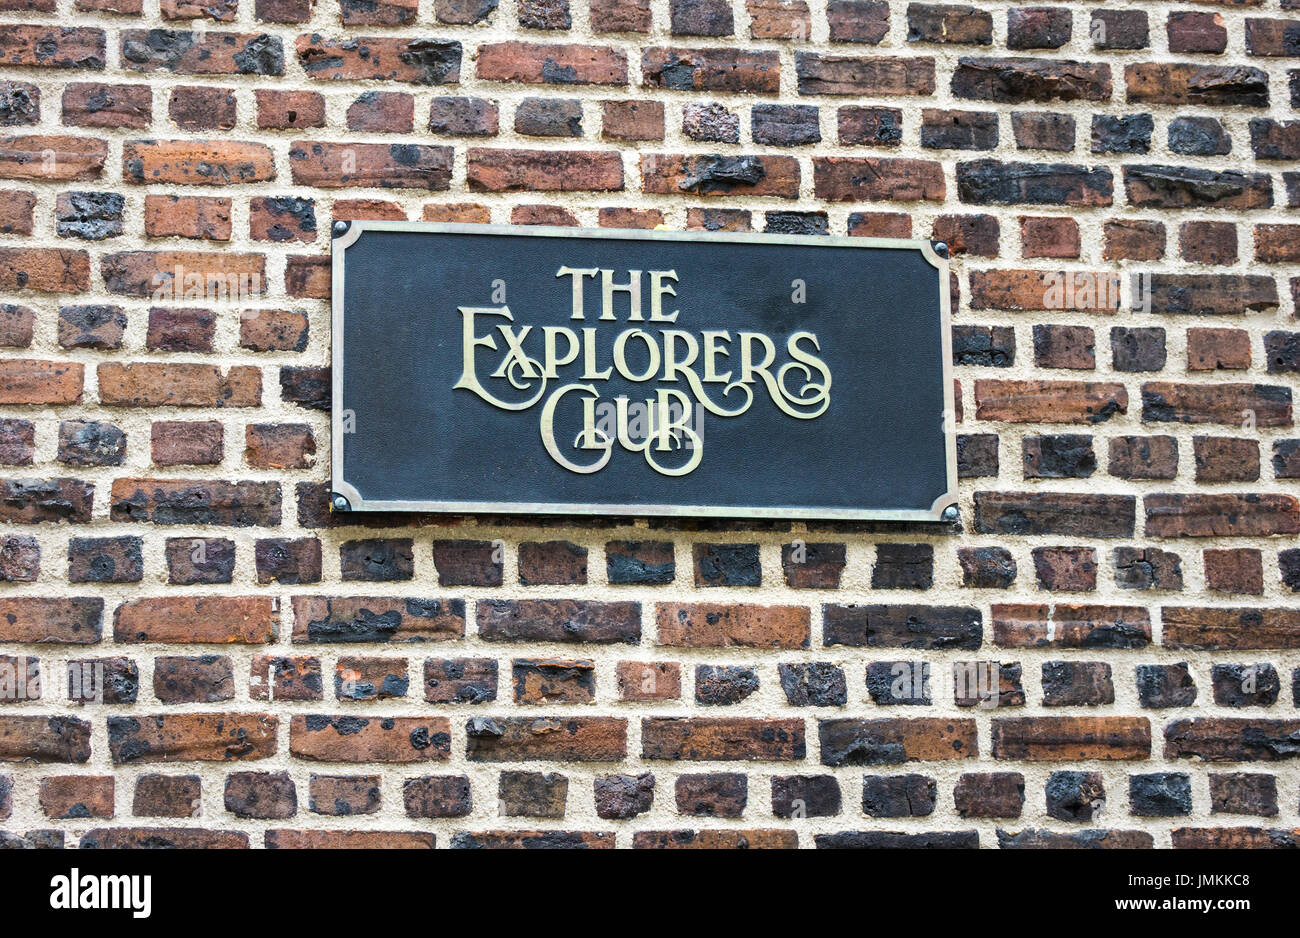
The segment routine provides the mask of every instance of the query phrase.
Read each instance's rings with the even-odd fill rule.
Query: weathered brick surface
[[[1282,762],[1295,757],[1300,581],[1300,450],[1293,403],[1300,362],[1300,173],[1296,0],[1107,9],[861,0],[451,0],[379,2],[14,0],[0,32],[0,407],[0,664],[26,683],[0,683],[0,844],[193,847],[1260,847],[1294,843],[1300,814]],[[354,218],[931,238],[949,246],[960,524],[936,527],[442,516],[341,518],[329,513],[329,224]]]

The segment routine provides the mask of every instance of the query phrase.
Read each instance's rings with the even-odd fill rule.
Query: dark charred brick
[[[974,830],[965,831],[916,833],[885,831],[852,831],[814,835],[815,846],[819,849],[863,849],[868,850],[891,849],[973,849],[979,846],[978,832]]]
[[[1025,782],[1023,774],[1010,772],[970,773],[961,775],[954,788],[954,801],[957,812],[963,818],[1018,818],[1022,815],[1025,796]]]
[[[1042,664],[1043,705],[1047,707],[1066,706],[1094,706],[1115,702],[1110,663],[1099,662],[1050,661]]]
[[[695,670],[695,699],[697,703],[707,706],[732,705],[742,701],[757,691],[759,687],[759,680],[756,670],[745,666],[705,665],[698,665]]]
[[[637,643],[641,635],[640,615],[642,606],[635,602],[604,602],[569,600],[507,600],[483,599],[477,603],[477,622],[480,637],[488,641],[528,641],[618,643]]]
[[[258,584],[278,583],[284,585],[293,585],[317,583],[322,579],[322,554],[320,541],[311,537],[298,539],[278,538],[262,538],[255,541],[254,556]]]
[[[340,547],[340,565],[343,580],[354,580],[375,582],[408,580],[414,577],[414,544],[411,538],[392,538],[388,539],[368,539],[344,542]]]
[[[523,542],[519,548],[519,576],[521,585],[558,584],[585,584],[587,580],[587,549],[568,541],[552,541],[548,542]]]
[[[653,805],[655,778],[652,773],[647,772],[637,775],[616,775],[596,777],[593,782],[596,811],[599,817],[610,820],[627,820],[649,811]]]
[[[1274,441],[1272,462],[1276,479],[1289,479],[1300,478],[1300,439],[1282,439]]]
[[[759,559],[759,546],[755,544],[718,544],[696,543],[693,549],[696,586],[761,586],[761,567]]]
[[[675,575],[675,567],[673,545],[669,542],[643,541],[614,541],[606,544],[606,564],[608,581],[612,585],[660,585],[672,582]]]
[[[1192,809],[1191,777],[1185,773],[1166,772],[1134,775],[1129,776],[1129,798],[1131,814],[1144,817],[1169,817],[1189,815]]]
[[[568,787],[568,777],[557,773],[543,773],[513,770],[500,772],[498,794],[498,810],[501,815],[510,817],[564,818]]]
[[[1123,167],[1123,177],[1129,204],[1133,206],[1171,209],[1212,206],[1216,207],[1247,209],[1272,207],[1273,199],[1270,177],[1266,174],[1155,165],[1130,164]]]
[[[1007,103],[1018,103],[1083,100],[1090,101],[1107,101],[1111,96],[1111,74],[1109,65],[1031,58],[961,57],[952,78],[952,90],[955,97]]]
[[[132,814],[136,817],[167,817],[186,818],[201,816],[201,779],[196,775],[171,776],[156,774],[144,774],[137,779],[133,796]]]
[[[867,664],[866,685],[869,694],[876,705],[901,705],[914,706],[929,705],[931,701],[930,667],[928,662],[898,661],[874,661]]]
[[[825,646],[835,645],[942,650],[948,648],[977,649],[982,641],[982,618],[978,609],[969,607],[896,604],[882,605],[854,605],[824,604],[823,609]]]
[[[962,434],[957,436],[957,465],[959,478],[972,478],[997,477],[999,469],[999,441],[996,434]]]
[[[1054,368],[1080,370],[1090,370],[1095,368],[1095,342],[1093,329],[1086,327],[1040,324],[1035,324],[1033,328],[1034,354],[1035,364],[1042,368]]]
[[[119,658],[72,660],[68,662],[68,699],[75,703],[101,702],[110,705],[133,704],[138,698],[139,678],[138,667],[133,659]]]
[[[1181,559],[1178,554],[1154,548],[1119,547],[1113,553],[1116,585],[1122,589],[1182,590],[1183,586]]]
[[[1014,582],[1017,570],[1014,558],[1007,549],[1000,547],[976,547],[974,548],[958,548],[958,559],[962,569],[963,585],[972,588],[984,588],[1005,589]]]
[[[1116,371],[1129,372],[1161,371],[1165,366],[1167,358],[1164,328],[1155,327],[1128,327],[1114,326],[1110,333],[1114,367]]]
[[[862,809],[868,817],[922,817],[931,815],[936,807],[937,787],[934,779],[921,775],[909,774],[897,776],[884,776],[866,775],[863,780]]]
[[[1281,687],[1277,671],[1270,663],[1248,665],[1226,664],[1212,664],[1211,677],[1214,701],[1220,706],[1233,707],[1271,706],[1277,701]]]
[[[872,570],[872,589],[929,589],[933,583],[933,546],[928,544],[907,544],[886,543],[877,545],[875,563]]]
[[[403,783],[403,799],[406,816],[416,818],[442,818],[463,817],[469,815],[472,809],[472,791],[468,777],[461,775],[425,776],[408,779]]]
[[[1295,735],[1300,729],[1298,721],[1218,717],[1176,720],[1166,725],[1164,754],[1167,759],[1184,758],[1199,758],[1208,762],[1278,761],[1294,758],[1300,754],[1294,743]]]
[[[987,159],[957,164],[957,180],[959,196],[962,202],[973,204],[1029,204],[1086,206],[1107,206],[1112,203],[1113,181],[1111,171],[1103,167],[1089,168],[1071,164],[1015,163]]]
[[[1134,115],[1094,115],[1092,122],[1092,153],[1146,153],[1150,151],[1151,136],[1154,128],[1154,122],[1150,114],[1138,114]]]
[[[1143,831],[1096,829],[1067,832],[1060,832],[1043,829],[1028,829],[1014,833],[998,829],[997,834],[999,849],[1151,849],[1155,844],[1151,834]]]
[[[1034,8],[1012,8],[1007,13],[1007,48],[1012,49],[1052,49],[1059,48],[1069,42],[1071,35],[1072,17],[1070,8],[1054,7],[1038,7]]]
[[[329,816],[347,816],[375,814],[381,807],[381,775],[357,776],[319,775],[314,773],[309,778],[309,809],[314,813]]]
[[[1248,482],[1258,480],[1260,475],[1260,462],[1258,440],[1202,436],[1196,436],[1192,438],[1195,464],[1195,479],[1200,482]]]
[[[235,564],[236,552],[234,541],[224,538],[182,538],[167,538],[165,545],[165,552],[169,574],[168,582],[174,585],[211,584],[232,582]]]
[[[581,137],[583,133],[582,120],[583,116],[581,100],[573,99],[525,98],[517,105],[514,120],[514,128],[517,133],[529,136],[552,137]]]
[[[1282,585],[1294,592],[1300,592],[1300,549],[1289,549],[1278,552],[1278,560],[1282,581]]]
[[[1024,438],[1022,448],[1024,474],[1026,478],[1088,478],[1095,472],[1097,465],[1090,436],[1077,434],[1035,435]]]
[[[111,538],[71,538],[68,545],[68,580],[73,583],[92,582],[140,582],[143,576],[142,539],[138,536],[123,535]]]
[[[982,326],[961,324],[952,326],[952,351],[954,364],[990,367],[1011,367],[1015,362],[1015,343],[1014,328],[1007,326]]]
[[[831,817],[841,814],[841,791],[837,780],[833,775],[796,776],[774,776],[771,780],[771,801],[773,814],[778,817],[799,819],[821,817]]]
[[[496,136],[499,125],[499,112],[497,103],[480,98],[460,97],[435,97],[431,105],[428,129],[433,134],[444,136]]]
[[[495,660],[487,658],[456,658],[452,659],[429,659],[425,661],[424,680],[426,702],[435,703],[461,703],[476,704],[494,701],[497,697],[498,665]]]
[[[760,104],[751,107],[751,133],[753,141],[758,144],[778,146],[798,146],[821,142],[818,107],[811,105],[794,105]]]
[[[1044,589],[1056,591],[1091,591],[1096,589],[1097,575],[1096,550],[1089,547],[1036,547],[1031,552],[1039,585]]]
[[[126,434],[112,423],[89,421],[62,421],[59,426],[59,462],[69,465],[82,467],[99,466],[120,466],[124,461],[126,446]]]
[[[990,12],[973,6],[949,4],[931,4],[912,2],[907,5],[907,42],[991,45],[993,38],[993,18]]]
[[[846,105],[837,110],[837,131],[839,142],[843,145],[898,146],[902,139],[902,111],[895,108]]]
[[[847,702],[847,692],[844,672],[838,665],[828,662],[807,662],[803,663],[779,663],[778,669],[781,686],[788,703],[793,706],[844,706]]]
[[[1047,814],[1054,819],[1071,822],[1089,822],[1105,807],[1105,792],[1101,772],[1060,771],[1052,773],[1045,788]]]
[[[71,237],[96,241],[121,235],[123,228],[123,214],[125,199],[121,194],[108,192],[79,192],[60,193],[56,201],[56,233],[61,237]]]
[[[824,236],[829,234],[829,222],[827,212],[804,212],[770,211],[764,213],[765,221],[764,231],[768,233]]]
[[[266,772],[234,772],[227,777],[224,797],[225,809],[237,817],[255,819],[282,819],[294,816],[297,812],[297,794],[295,786],[287,772],[272,773]]]
[[[676,35],[717,37],[733,35],[734,27],[731,5],[725,0],[670,0],[669,11],[670,33]]]
[[[328,411],[330,407],[331,392],[330,383],[330,372],[328,368],[285,366],[280,369],[279,379],[281,390],[281,397],[284,401],[304,408]]]
[[[1260,773],[1210,773],[1209,778],[1211,814],[1233,814],[1266,817],[1275,817],[1278,813],[1277,785],[1275,775]]]
[[[927,108],[922,111],[921,147],[936,149],[986,150],[996,148],[998,140],[998,118],[996,113],[941,110]]]
[[[782,566],[787,585],[793,588],[818,588],[835,589],[839,588],[846,561],[845,556],[846,548],[843,543],[809,543],[798,541],[782,546]]]
[[[164,703],[214,702],[233,699],[235,695],[235,685],[232,659],[219,655],[205,655],[196,657],[158,657],[154,663],[153,691],[158,700]]]
[[[1149,47],[1149,28],[1146,10],[1093,10],[1089,31],[1095,48],[1105,50],[1135,50]]]
[[[1066,114],[1047,112],[1014,112],[1011,116],[1011,127],[1017,147],[1021,149],[1037,149],[1060,152],[1070,152],[1074,146],[1076,125],[1074,116]]]
[[[975,532],[985,534],[1050,535],[1092,537],[1131,537],[1134,532],[1136,513],[1136,500],[1133,496],[1100,494],[989,492],[975,492]]]
[[[503,549],[499,551],[497,543],[489,541],[447,540],[434,540],[433,545],[433,558],[441,586],[500,586],[502,582]]]
[[[1184,155],[1203,156],[1214,156],[1225,155],[1231,151],[1231,138],[1219,120],[1212,117],[1180,116],[1171,121],[1168,128],[1168,144],[1171,151]]]
[[[703,817],[737,818],[742,816],[747,805],[748,787],[748,777],[741,773],[711,773],[707,774],[690,774],[678,776],[675,783],[675,796],[678,814]]]
[[[1300,121],[1280,121],[1264,118],[1252,118],[1249,125],[1252,149],[1257,159],[1264,160],[1290,160],[1300,159]]]

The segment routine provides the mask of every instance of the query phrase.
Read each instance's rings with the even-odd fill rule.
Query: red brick
[[[806,753],[804,720],[799,719],[732,717],[654,717],[641,720],[642,758],[659,760],[716,761],[789,761],[802,760]]]
[[[657,641],[662,646],[712,647],[807,648],[809,644],[810,626],[809,609],[801,606],[767,606],[748,604],[707,603],[658,603],[656,611]]]
[[[0,248],[0,288],[9,291],[31,290],[46,293],[78,293],[90,290],[89,255],[83,251],[41,248]]]
[[[487,81],[534,84],[543,83],[569,85],[577,84],[626,85],[628,81],[627,61],[624,52],[610,47],[574,44],[549,44],[508,41],[482,44],[478,49],[476,72],[478,79]]]
[[[278,717],[267,714],[217,713],[171,713],[140,717],[108,717],[109,745],[113,763],[117,765],[166,762],[216,761],[250,761],[274,756],[277,751]]]
[[[295,715],[290,726],[290,751],[295,757],[315,761],[361,763],[377,762],[401,763],[444,760],[450,757],[450,723],[447,717],[404,717]]]
[[[214,465],[220,463],[223,453],[223,425],[217,421],[155,421],[151,427],[151,456],[155,465],[161,466],[184,465]]]
[[[1161,609],[1164,646],[1172,648],[1223,650],[1272,649],[1289,649],[1300,647],[1300,610],[1279,608],[1167,607]]]
[[[992,720],[993,755],[995,759],[1013,759],[1026,761],[1141,760],[1151,758],[1151,732],[1149,722],[1145,717],[1040,717]]]
[[[97,373],[101,403],[111,406],[146,407],[169,406],[211,407],[252,407],[261,404],[261,370],[252,366],[232,366],[225,376],[218,366],[193,363],[136,362],[123,364],[107,363],[99,365]]]
[[[676,154],[643,154],[640,159],[643,191],[648,194],[677,195],[688,193],[703,196],[736,195],[753,197],[770,196],[791,199],[798,198],[800,181],[799,163],[795,158],[784,156],[736,156]]]
[[[22,359],[0,359],[0,404],[15,405],[54,405],[78,403],[81,399],[84,380],[84,366],[79,363]]]
[[[939,162],[897,158],[859,157],[821,157],[813,159],[815,192],[818,198],[834,201],[944,201],[946,191],[942,166]]]
[[[1204,537],[1294,535],[1300,533],[1300,501],[1295,496],[1269,493],[1251,494],[1204,494],[1148,494],[1144,499],[1147,535],[1154,537]]]
[[[178,237],[217,241],[229,241],[231,236],[231,199],[222,197],[188,197],[169,195],[149,195],[145,197],[144,210],[145,234],[152,238]]]
[[[467,728],[468,745],[466,755],[471,762],[512,762],[535,761],[584,762],[619,762],[627,755],[627,721],[623,718],[566,716],[562,717],[520,717],[472,719]]]
[[[471,191],[503,192],[508,191],[597,191],[620,190],[624,185],[622,160],[619,153],[612,151],[556,151],[471,148],[468,152],[467,180]]]
[[[148,642],[152,643],[261,644],[273,641],[278,628],[279,616],[275,601],[270,597],[214,597],[175,596],[134,600],[120,604],[114,612],[114,639],[122,643]]]
[[[975,383],[978,419],[1036,423],[1081,423],[1094,424],[1105,421],[1115,414],[1127,413],[1128,397],[1125,387],[1118,383],[1023,380],[978,379]]]

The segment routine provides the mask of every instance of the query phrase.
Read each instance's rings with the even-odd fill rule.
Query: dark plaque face
[[[333,359],[332,472],[335,509],[865,519],[933,520],[957,500],[946,264],[925,241],[740,234],[620,231],[362,221],[336,231],[333,243]]]

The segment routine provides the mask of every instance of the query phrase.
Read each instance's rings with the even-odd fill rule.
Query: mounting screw
[[[947,243],[942,241],[934,243],[933,248],[938,256],[946,258],[948,256],[949,248]]]
[[[346,233],[349,227],[347,221],[335,221],[333,225],[333,231],[336,236]]]
[[[949,505],[942,513],[942,520],[949,523],[956,523],[959,519],[959,509],[957,505]]]
[[[331,510],[335,512],[345,512],[350,511],[350,504],[345,496],[339,494],[333,494],[331,500]]]

